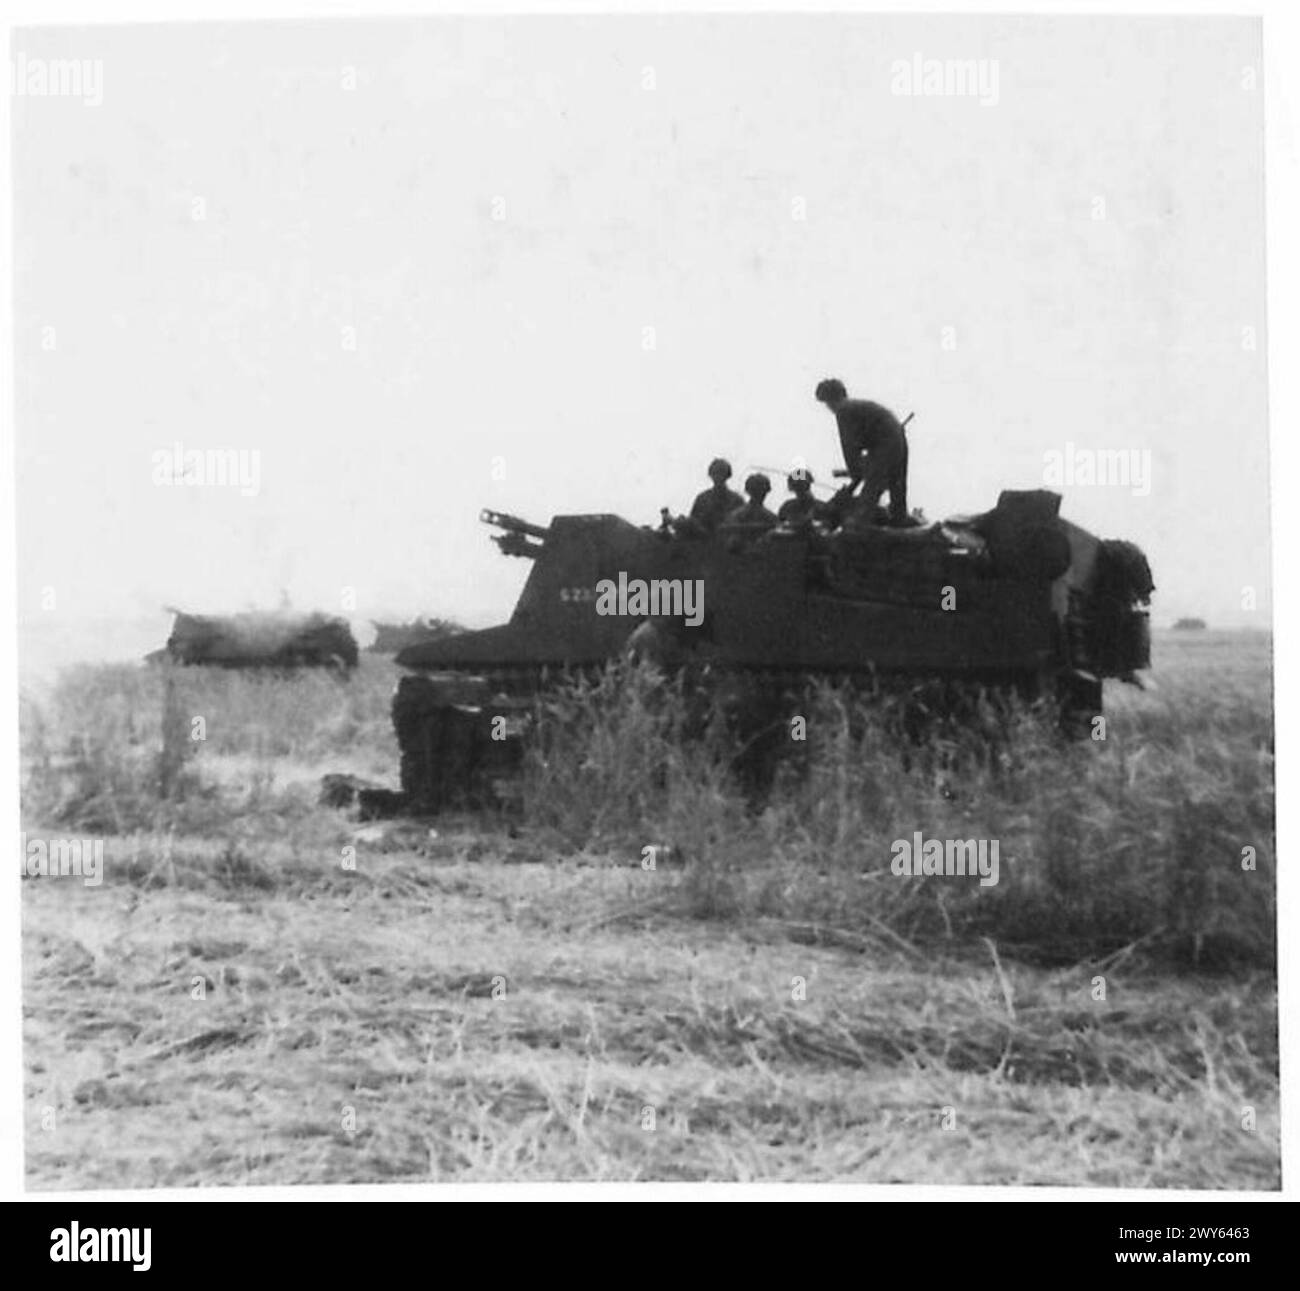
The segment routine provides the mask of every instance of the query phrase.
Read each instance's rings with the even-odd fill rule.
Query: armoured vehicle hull
[[[1150,663],[1146,604],[1153,589],[1146,561],[1132,544],[1102,541],[1058,516],[1060,497],[1047,491],[1004,492],[992,512],[911,529],[847,526],[830,535],[810,525],[751,534],[725,527],[712,536],[679,535],[635,526],[613,515],[560,516],[547,529],[487,512],[482,518],[507,530],[497,541],[505,552],[534,559],[534,567],[508,623],[416,644],[398,653],[396,662],[420,675],[403,678],[394,697],[394,718],[403,753],[403,793],[418,810],[483,799],[515,765],[533,696],[564,671],[595,668],[627,654],[648,655],[662,665],[749,676],[757,691],[777,692],[789,679],[856,676],[965,680],[1059,695],[1072,718],[1101,712],[1103,677],[1133,678]]]
[[[201,616],[175,611],[174,626],[164,649],[149,658],[163,657],[174,662],[236,668],[280,668],[309,667],[354,668],[358,662],[358,646],[346,620],[317,613],[252,612],[221,616]]]

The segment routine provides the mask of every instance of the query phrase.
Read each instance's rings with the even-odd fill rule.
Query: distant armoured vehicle
[[[1173,630],[1184,631],[1198,631],[1207,629],[1207,624],[1204,619],[1196,617],[1185,617],[1177,620],[1173,625]]]
[[[1059,516],[1059,495],[1041,490],[1004,492],[988,513],[910,528],[781,526],[750,538],[723,528],[714,536],[639,527],[610,514],[558,516],[545,527],[486,510],[480,518],[504,532],[494,539],[504,553],[535,562],[509,622],[492,628],[457,633],[407,647],[396,658],[411,673],[398,684],[392,712],[402,754],[401,783],[406,807],[421,811],[491,799],[495,783],[514,772],[541,693],[566,671],[594,669],[630,653],[713,679],[744,677],[756,703],[770,706],[807,679],[846,678],[959,681],[1055,697],[1072,723],[1101,711],[1103,677],[1129,679],[1149,665],[1150,568],[1140,550],[1128,542],[1101,540]]]
[[[319,613],[249,612],[218,616],[199,616],[172,609],[176,619],[165,647],[149,656],[151,661],[166,659],[179,663],[240,668],[324,667],[350,670],[358,664],[358,647],[347,620]]]

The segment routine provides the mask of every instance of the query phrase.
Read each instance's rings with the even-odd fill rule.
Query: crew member
[[[726,484],[732,474],[731,464],[724,459],[718,458],[709,463],[708,474],[713,483],[711,488],[700,493],[693,503],[690,514],[691,521],[706,533],[713,533],[729,513],[744,505],[744,499]]]
[[[891,411],[879,404],[866,400],[850,399],[843,383],[834,377],[818,383],[814,396],[835,415],[845,464],[852,486],[861,485],[856,511],[867,516],[873,515],[884,492],[889,494],[889,524],[897,526],[906,525],[908,516],[906,494],[907,483],[908,449],[905,429]]]
[[[796,526],[804,525],[820,517],[821,506],[811,493],[813,478],[807,468],[799,468],[787,476],[787,487],[793,496],[784,502],[777,513],[780,522]]]
[[[766,475],[753,473],[746,479],[744,488],[748,499],[742,506],[728,514],[724,522],[727,528],[740,527],[765,530],[774,527],[778,522],[777,516],[765,506],[765,499],[772,487]]]

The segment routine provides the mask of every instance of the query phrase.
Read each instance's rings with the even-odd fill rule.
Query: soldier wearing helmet
[[[766,476],[760,473],[754,473],[747,478],[744,486],[748,501],[727,516],[725,521],[726,527],[741,527],[766,530],[775,526],[778,522],[777,516],[765,506],[765,499],[771,488],[770,482]]]
[[[829,377],[818,384],[814,396],[835,415],[842,450],[851,488],[861,484],[856,510],[862,515],[873,516],[883,494],[889,493],[889,521],[891,525],[905,525],[908,518],[906,495],[907,484],[908,448],[905,430],[891,410],[871,401],[849,398],[844,383]]]
[[[690,512],[690,519],[695,527],[712,534],[730,513],[744,505],[744,499],[726,484],[733,472],[730,463],[723,458],[716,458],[709,464],[708,473],[713,483],[711,488],[700,493],[695,499]]]
[[[787,488],[794,495],[782,504],[777,514],[780,522],[796,526],[801,526],[821,517],[821,504],[812,496],[811,489],[814,482],[812,474],[805,468],[798,468],[787,476]]]

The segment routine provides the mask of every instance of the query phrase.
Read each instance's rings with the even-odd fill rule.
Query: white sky
[[[297,606],[336,609],[351,586],[361,615],[430,611],[478,623],[505,619],[528,567],[500,556],[476,519],[482,505],[544,521],[557,512],[610,511],[650,523],[664,503],[683,510],[717,452],[742,468],[805,456],[821,478],[837,463],[833,424],[810,394],[826,374],[915,418],[910,499],[935,516],[990,507],[1001,487],[1039,487],[1045,452],[1076,446],[1151,450],[1152,490],[1067,488],[1064,513],[1101,534],[1140,541],[1155,567],[1159,618],[1197,613],[1220,625],[1268,622],[1268,495],[1261,90],[1243,88],[1243,69],[1259,67],[1259,25],[1250,19],[753,17],[533,18],[49,30],[15,35],[13,57],[102,59],[104,103],[14,97],[19,615],[25,626],[148,613],[165,604],[214,609],[275,604],[286,588]],[[230,446],[260,451],[262,492],[155,487],[150,454],[179,440],[188,448]],[[998,60],[999,102],[891,95],[892,62],[924,57]],[[1261,612],[1241,611],[1242,585],[1258,587]]]

